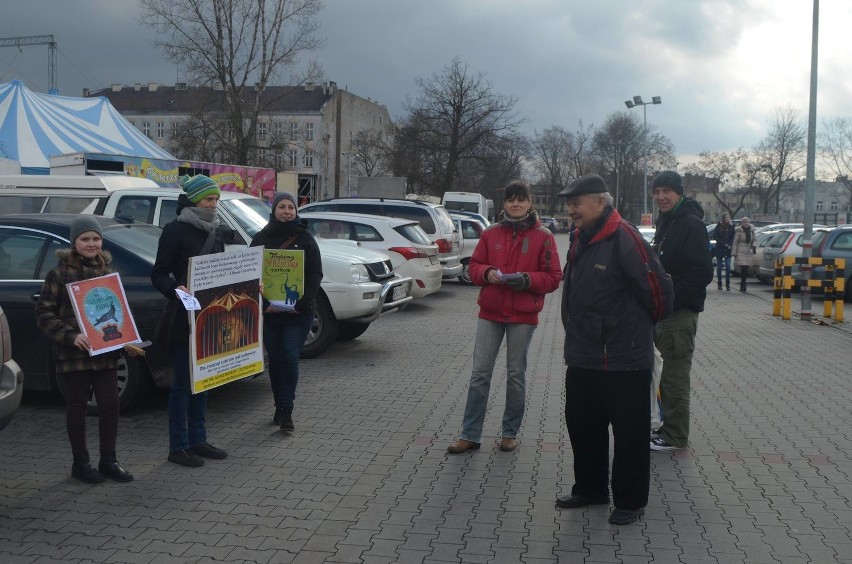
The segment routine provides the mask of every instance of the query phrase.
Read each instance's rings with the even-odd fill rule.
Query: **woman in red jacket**
[[[507,347],[507,375],[506,400],[499,448],[504,451],[514,450],[525,407],[525,375],[528,348],[547,294],[557,290],[562,277],[558,252],[553,234],[542,225],[532,205],[529,184],[514,180],[504,188],[504,209],[499,222],[485,230],[470,260],[470,272],[473,283],[482,287],[478,299],[479,311],[472,369],[462,431],[459,438],[447,448],[449,453],[460,453],[479,448],[494,365],[505,334]]]

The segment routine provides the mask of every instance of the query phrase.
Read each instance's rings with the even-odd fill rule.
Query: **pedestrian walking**
[[[174,375],[169,397],[169,461],[183,466],[198,467],[204,464],[203,458],[224,459],[228,453],[208,443],[205,417],[207,401],[207,392],[192,393],[189,344],[190,334],[189,318],[175,292],[176,288],[188,293],[186,285],[190,257],[224,252],[225,246],[217,211],[221,188],[212,179],[204,175],[181,176],[180,183],[184,193],[178,197],[177,218],[165,226],[159,241],[156,259],[151,278],[153,285],[169,300],[155,338],[158,344],[171,348],[174,365]]]
[[[275,407],[273,423],[278,424],[283,431],[295,430],[292,415],[299,376],[299,360],[305,342],[313,322],[317,295],[323,275],[320,252],[315,239],[308,231],[308,222],[298,216],[295,195],[288,192],[279,192],[273,199],[269,222],[251,241],[251,246],[262,246],[267,249],[279,249],[300,250],[304,252],[303,271],[303,293],[296,302],[294,311],[277,311],[264,297],[263,302],[263,339],[269,362],[268,369]]]
[[[564,357],[567,366],[565,382],[565,417],[574,457],[574,483],[570,495],[557,498],[557,506],[567,509],[609,503],[609,429],[611,425],[614,441],[611,484],[615,507],[608,520],[614,524],[629,524],[640,518],[648,501],[650,478],[650,456],[647,444],[650,421],[650,388],[654,359],[653,326],[671,312],[673,296],[671,278],[665,272],[656,255],[635,227],[621,218],[602,178],[593,174],[579,178],[570,185],[566,193],[568,210],[574,225],[562,289],[562,319],[565,330]]]
[[[133,476],[121,466],[117,459],[116,448],[119,418],[119,400],[117,374],[119,351],[112,351],[96,355],[90,355],[91,344],[79,326],[66,285],[112,273],[111,255],[102,249],[102,229],[95,217],[83,215],[72,221],[70,228],[71,248],[57,251],[58,263],[46,276],[36,306],[37,326],[52,342],[52,353],[56,377],[62,379],[66,404],[66,427],[73,457],[72,476],[86,483],[101,483],[107,477],[120,482],[132,482]],[[86,427],[87,398],[94,393],[98,408],[99,442],[100,458],[97,470],[92,466],[87,446]]]
[[[655,343],[663,359],[660,386],[663,425],[650,441],[650,448],[659,452],[685,448],[688,443],[690,420],[690,375],[699,315],[704,308],[707,285],[713,280],[713,269],[709,249],[709,238],[703,220],[704,212],[698,201],[684,196],[682,177],[676,171],[664,171],[653,179],[653,196],[660,213],[653,242],[661,263],[672,279],[674,296],[673,313],[655,326]]]
[[[740,292],[747,292],[747,279],[750,269],[754,264],[754,256],[756,253],[756,239],[755,230],[748,217],[743,217],[739,226],[736,230],[733,241],[733,250],[735,262],[740,272]]]
[[[470,276],[474,284],[482,287],[478,299],[479,310],[472,368],[462,429],[460,438],[447,447],[449,453],[460,453],[480,448],[482,430],[496,358],[505,335],[507,375],[506,398],[499,449],[510,452],[516,448],[517,434],[522,423],[525,407],[527,353],[531,339],[538,322],[538,314],[543,309],[545,296],[558,288],[561,278],[558,252],[553,234],[542,225],[533,205],[529,185],[520,181],[513,181],[504,188],[503,210],[499,221],[485,230],[470,259]]]
[[[716,259],[716,266],[718,290],[722,290],[722,271],[724,266],[725,276],[725,286],[727,291],[730,291],[731,265],[731,259],[734,234],[734,227],[729,213],[723,213],[721,221],[716,225],[712,233],[715,243],[713,251],[713,255]]]

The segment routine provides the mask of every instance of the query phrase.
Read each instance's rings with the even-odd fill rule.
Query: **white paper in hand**
[[[199,301],[192,295],[179,289],[175,289],[175,293],[181,301],[184,307],[187,311],[200,310],[201,308]]]

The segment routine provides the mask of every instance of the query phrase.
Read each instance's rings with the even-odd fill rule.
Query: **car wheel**
[[[469,263],[469,259],[462,260],[463,269],[461,273],[458,278],[461,283],[465,285],[472,285],[473,283],[470,274]]]
[[[337,336],[337,341],[348,341],[353,340],[362,335],[368,328],[370,324],[368,323],[353,323],[341,322]]]
[[[319,293],[317,297],[316,309],[313,323],[310,329],[302,351],[301,358],[313,358],[318,356],[328,349],[336,339],[340,328],[340,324],[335,317],[327,298],[323,293]]]
[[[146,398],[152,386],[152,381],[147,372],[141,364],[141,360],[129,357],[122,353],[118,359],[117,376],[119,396],[119,409],[122,413],[134,407]],[[87,402],[87,412],[91,415],[97,415],[99,406],[91,390]],[[62,374],[56,376],[57,387],[64,398],[67,398],[67,389]]]

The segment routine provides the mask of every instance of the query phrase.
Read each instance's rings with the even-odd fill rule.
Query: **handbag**
[[[168,300],[168,301],[159,319],[155,329],[152,341],[156,346],[166,346],[170,345],[172,336],[173,328],[182,307],[178,300]]]

